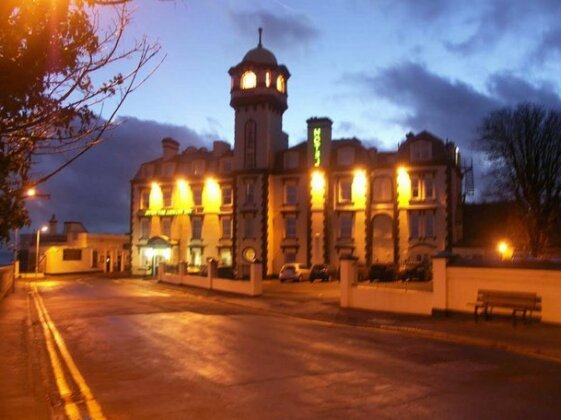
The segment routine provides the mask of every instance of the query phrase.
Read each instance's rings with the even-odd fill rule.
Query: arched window
[[[271,72],[269,71],[267,71],[265,75],[265,81],[266,87],[270,87],[271,83]]]
[[[256,86],[257,79],[256,78],[256,74],[252,71],[247,71],[242,74],[242,75],[240,84],[242,89],[246,89],[255,88]]]
[[[253,120],[248,120],[245,125],[244,134],[244,168],[251,169],[255,168],[256,164],[256,122]]]
[[[276,83],[276,87],[279,92],[284,93],[285,93],[286,88],[285,84],[285,80],[283,76],[281,75],[280,74],[277,78]]]

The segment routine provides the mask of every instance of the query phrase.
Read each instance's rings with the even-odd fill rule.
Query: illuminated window
[[[266,87],[270,87],[271,83],[271,72],[269,71],[267,71],[265,75],[265,81]]]
[[[223,186],[222,189],[222,205],[226,206],[232,204],[232,187],[228,186]]]
[[[352,183],[351,179],[342,179],[339,181],[338,188],[338,198],[340,203],[347,203],[352,201]]]
[[[162,235],[169,237],[167,238],[171,237],[171,218],[167,217],[168,218],[162,218],[161,221],[161,225]]]
[[[296,217],[292,216],[287,216],[285,219],[285,238],[296,238],[297,236],[297,221]]]
[[[196,206],[201,206],[202,204],[202,187],[200,186],[193,186],[192,188],[193,200],[193,204]]]
[[[375,177],[373,184],[373,201],[378,202],[387,202],[392,200],[392,181],[390,177],[386,176]]]
[[[421,181],[419,177],[420,176],[411,176],[411,195],[412,199],[421,199]]]
[[[141,225],[141,239],[148,239],[150,234],[150,219],[148,218],[142,218],[140,223]]]
[[[352,238],[353,224],[353,217],[352,213],[343,213],[340,217],[340,224],[339,237],[341,238],[345,238],[347,239]]]
[[[251,71],[245,71],[241,77],[241,81],[240,85],[242,89],[248,89],[255,88],[257,83],[257,79],[255,73]]]
[[[276,87],[279,92],[284,93],[285,93],[286,87],[284,76],[280,75],[277,78],[276,83]]]
[[[293,183],[285,184],[285,186],[284,203],[288,205],[293,205],[297,204],[298,198],[298,194],[297,185]]]
[[[170,188],[166,188],[162,190],[163,198],[163,206],[166,208],[172,207],[172,191]]]
[[[255,186],[254,182],[247,182],[245,185],[245,204],[254,204],[255,202]]]
[[[202,237],[202,218],[200,217],[194,217],[191,219],[192,235],[192,239],[196,240],[200,240]]]
[[[256,132],[257,126],[255,120],[248,120],[245,125],[244,132],[244,168],[249,169],[254,169],[256,165]]]
[[[232,220],[230,216],[227,216],[222,218],[222,238],[227,239],[233,238],[232,237]]]
[[[232,266],[232,252],[231,248],[221,248],[220,251],[220,264],[223,266]]]

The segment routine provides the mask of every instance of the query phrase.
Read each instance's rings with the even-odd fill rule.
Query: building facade
[[[393,265],[399,268],[451,247],[462,236],[462,179],[458,149],[453,143],[442,140],[427,131],[408,135],[395,152],[383,152],[367,147],[357,139],[332,139],[332,121],[328,118],[311,118],[307,120],[307,140],[289,148],[287,135],[282,131],[282,116],[287,107],[287,92],[290,73],[260,41],[257,47],[249,51],[240,63],[230,69],[231,85],[231,105],[235,112],[235,136],[233,149],[226,142],[214,142],[212,150],[190,147],[180,153],[178,142],[169,138],[162,140],[162,157],[143,164],[131,183],[131,257],[133,274],[146,274],[162,260],[170,264],[186,263],[189,269],[196,270],[211,258],[218,260],[219,265],[232,266],[239,277],[248,276],[252,260],[263,261],[264,275],[275,275],[287,261],[308,264],[325,263],[337,269],[341,255],[352,255],[364,266],[376,263]]]

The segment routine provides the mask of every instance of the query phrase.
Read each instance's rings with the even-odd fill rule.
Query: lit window
[[[255,185],[253,182],[249,182],[245,184],[245,204],[254,204],[255,202]]]
[[[242,89],[248,89],[255,88],[257,82],[256,75],[254,72],[250,71],[245,71],[247,72],[244,72],[241,78],[241,82],[240,84]]]
[[[284,76],[280,75],[277,78],[276,83],[276,87],[279,92],[284,93],[285,93],[286,87]]]
[[[271,83],[271,72],[269,71],[267,71],[265,75],[265,81],[266,87],[270,87]]]
[[[293,205],[297,204],[298,197],[297,190],[297,186],[294,184],[286,184],[285,187],[285,197],[284,195],[285,204],[292,205]]]
[[[222,248],[220,251],[220,264],[223,266],[232,266],[232,252],[231,248]]]
[[[222,188],[222,205],[226,206],[227,205],[231,205],[232,203],[232,188],[229,186],[225,186],[223,187]]]
[[[193,186],[192,189],[193,198],[193,202],[195,206],[201,206],[202,204],[202,187],[200,186]]]
[[[171,237],[171,219],[169,218],[162,218],[161,221],[161,225],[162,235],[169,237],[167,238]]]
[[[229,239],[232,237],[232,221],[231,217],[227,216],[229,217],[223,217],[222,222],[222,238]]]
[[[198,217],[194,217],[191,219],[192,229],[192,239],[201,239],[202,235],[202,218]]]
[[[340,226],[339,237],[349,239],[347,238],[352,238],[353,222],[353,215],[350,213],[343,213],[340,217]]]
[[[339,181],[339,202],[343,203],[347,202],[351,202],[352,198],[352,183],[351,179],[343,179]]]
[[[291,216],[287,216],[285,220],[285,238],[296,238],[297,236],[297,221],[296,217]]]

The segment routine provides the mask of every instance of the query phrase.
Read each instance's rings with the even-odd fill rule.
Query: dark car
[[[395,279],[394,267],[393,264],[374,264],[370,266],[368,273],[368,280],[373,281],[391,281]]]
[[[429,260],[423,260],[423,261],[412,263],[408,263],[405,268],[400,271],[398,276],[400,280],[409,281],[427,281],[432,279],[432,269],[431,264]]]
[[[311,268],[309,276],[309,281],[312,282],[317,279],[319,279],[323,282],[329,282],[331,277],[327,265],[323,264],[314,264]]]

